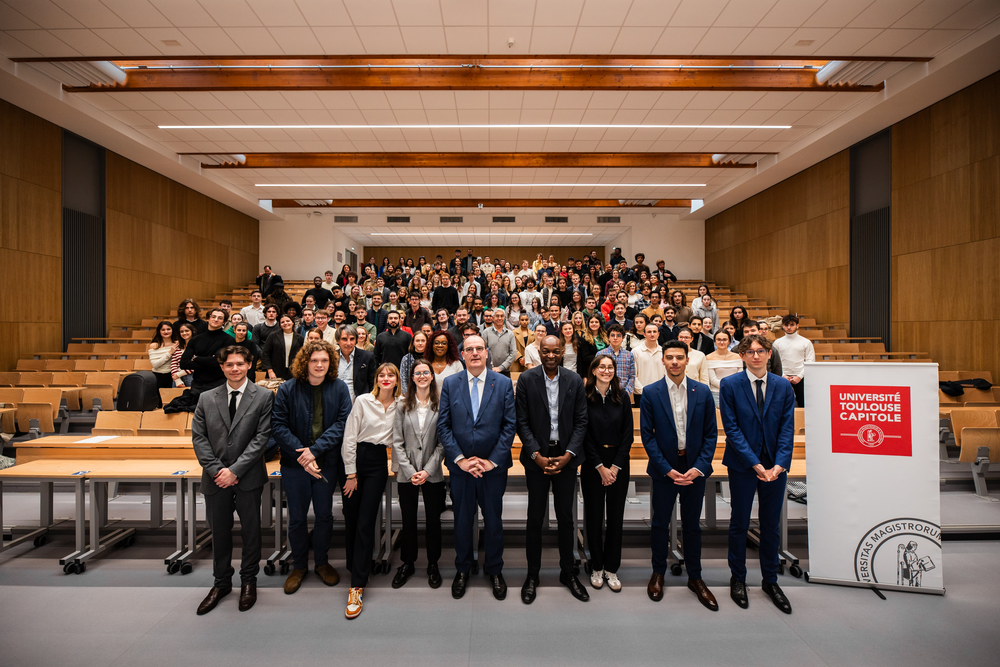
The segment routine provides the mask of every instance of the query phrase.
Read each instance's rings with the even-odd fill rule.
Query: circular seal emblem
[[[866,424],[860,428],[857,434],[857,438],[863,446],[871,448],[877,447],[882,444],[885,438],[883,431],[878,426],[871,424]]]
[[[858,545],[855,556],[856,581],[868,583],[894,584],[898,586],[918,588],[924,586],[939,587],[940,573],[936,571],[931,577],[936,581],[924,583],[924,575],[936,569],[941,559],[941,530],[938,524],[915,518],[894,518],[876,525],[863,536]]]

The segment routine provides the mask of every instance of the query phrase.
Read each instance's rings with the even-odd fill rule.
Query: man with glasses
[[[746,584],[746,543],[754,498],[757,494],[760,538],[759,555],[764,591],[781,612],[791,614],[791,606],[777,583],[780,516],[782,511],[787,475],[793,452],[795,399],[791,384],[785,378],[766,372],[773,345],[766,337],[751,334],[744,337],[736,351],[742,358],[747,370],[723,378],[720,385],[720,409],[726,436],[726,445],[723,463],[728,469],[731,500],[728,559],[731,571],[731,597],[743,610],[749,607]]]

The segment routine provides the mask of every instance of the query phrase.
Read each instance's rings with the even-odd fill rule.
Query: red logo
[[[832,452],[843,453],[894,456],[912,456],[912,449],[909,387],[881,386],[855,386],[833,385],[831,391]]]

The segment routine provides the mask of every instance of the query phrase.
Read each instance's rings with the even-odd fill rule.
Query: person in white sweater
[[[782,317],[782,327],[785,333],[783,337],[774,341],[773,347],[780,352],[784,376],[792,385],[797,407],[804,407],[804,363],[815,361],[815,352],[812,342],[797,333],[799,321],[797,315],[789,314]]]
[[[706,294],[692,303],[692,312],[694,317],[699,317],[703,319],[708,318],[712,319],[712,332],[719,330],[719,312],[716,304],[710,295]]]
[[[685,371],[687,377],[709,386],[709,377],[707,364],[705,363],[706,355],[698,350],[691,347],[693,342],[693,333],[689,327],[680,328],[677,338],[688,346],[688,364]]]

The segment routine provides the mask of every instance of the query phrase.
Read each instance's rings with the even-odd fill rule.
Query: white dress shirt
[[[348,475],[356,473],[357,445],[360,441],[384,445],[389,449],[392,445],[396,404],[395,400],[386,409],[373,394],[367,393],[358,397],[347,420],[342,448],[345,470]]]
[[[264,322],[265,318],[263,312],[265,307],[262,305],[258,308],[254,308],[251,304],[242,308],[240,312],[245,322],[251,327],[255,326]]]
[[[226,384],[227,390],[226,402],[227,406],[231,400],[233,392],[237,394],[236,405],[236,409],[237,411],[244,395],[245,390],[249,383],[249,378],[247,376],[238,389],[233,389],[228,383]]]
[[[338,369],[338,378],[342,380],[348,387],[352,403],[356,398],[353,386],[353,359],[356,348],[354,348],[349,356],[345,358],[342,351],[338,352],[339,356]]]
[[[672,379],[666,377],[666,382],[675,424],[678,446],[678,450],[682,452],[686,451],[686,424],[687,402],[687,379],[685,375],[680,384],[676,384]]]

